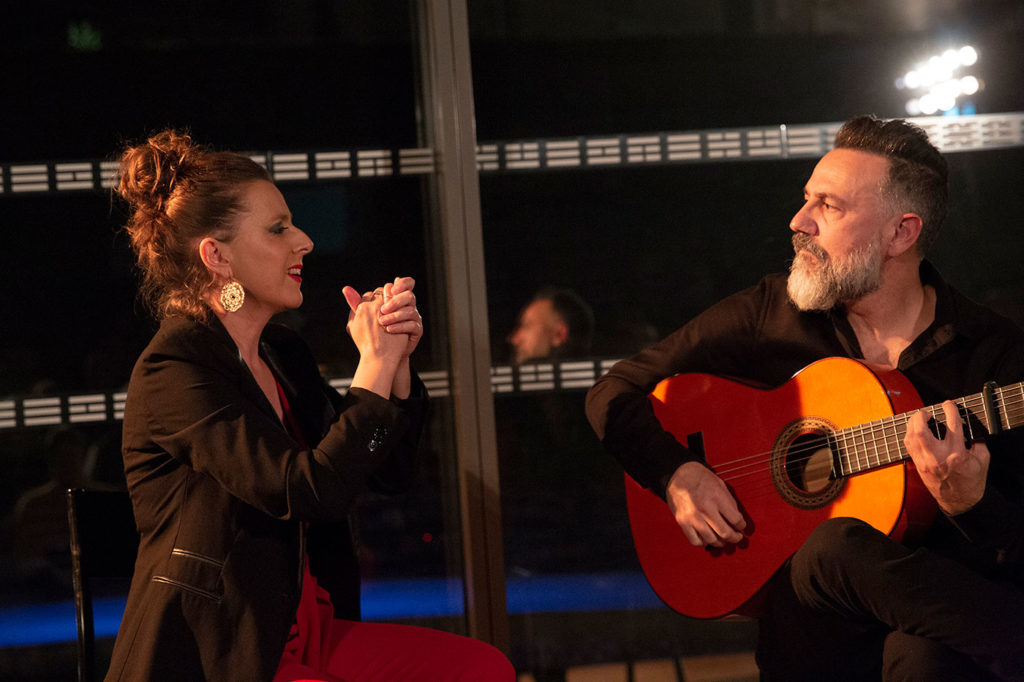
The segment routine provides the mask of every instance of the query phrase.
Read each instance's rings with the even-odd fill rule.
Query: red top
[[[296,613],[282,657],[282,661],[291,660],[316,668],[320,664],[322,650],[334,612],[328,592],[317,584],[309,569],[309,562],[307,557],[304,563],[303,581],[299,604]],[[291,410],[281,385],[277,382],[277,389],[287,430],[302,446],[306,446],[297,422]]]

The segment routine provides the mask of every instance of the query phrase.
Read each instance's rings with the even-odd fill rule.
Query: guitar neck
[[[913,411],[832,432],[829,437],[835,453],[840,477],[849,476],[910,459],[903,442],[908,422]],[[1011,429],[1024,424],[1024,382],[1014,384],[954,400],[965,423],[965,439],[976,440],[987,434]],[[940,404],[923,408],[937,423],[945,423],[945,417]]]

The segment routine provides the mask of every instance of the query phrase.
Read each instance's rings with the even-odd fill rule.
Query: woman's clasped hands
[[[403,360],[408,358],[415,348],[423,334],[422,318],[418,311],[414,292],[415,280],[410,277],[398,277],[393,281],[360,296],[351,286],[344,287],[343,293],[350,309],[347,330],[359,350],[361,357],[367,354],[383,358]]]

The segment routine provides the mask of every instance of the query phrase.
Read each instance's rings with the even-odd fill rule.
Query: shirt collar
[[[931,286],[936,293],[936,303],[934,320],[902,353],[899,362],[899,369],[904,369],[917,363],[954,339],[956,335],[961,333],[971,336],[972,324],[969,314],[965,320],[958,302],[958,296],[933,265],[928,260],[922,260],[919,270],[922,283]],[[864,358],[859,343],[842,307],[837,306],[828,312],[836,332],[837,338],[851,357]]]

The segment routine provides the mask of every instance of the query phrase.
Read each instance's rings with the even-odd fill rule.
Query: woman
[[[359,622],[358,569],[346,519],[355,496],[366,488],[394,492],[409,475],[421,429],[426,395],[408,360],[423,331],[410,278],[400,278],[362,296],[348,286],[342,291],[350,308],[347,329],[361,356],[349,390],[343,398],[324,382],[307,347],[291,330],[269,323],[272,315],[301,305],[302,261],[314,245],[293,223],[287,205],[263,168],[245,156],[197,147],[186,134],[167,130],[123,152],[118,192],[131,207],[127,226],[143,275],[142,291],[162,325],[137,362],[130,381],[122,431],[125,471],[141,539],[135,572],[107,678],[121,680],[281,680],[514,679],[510,664],[496,649],[471,639],[423,628]]]

